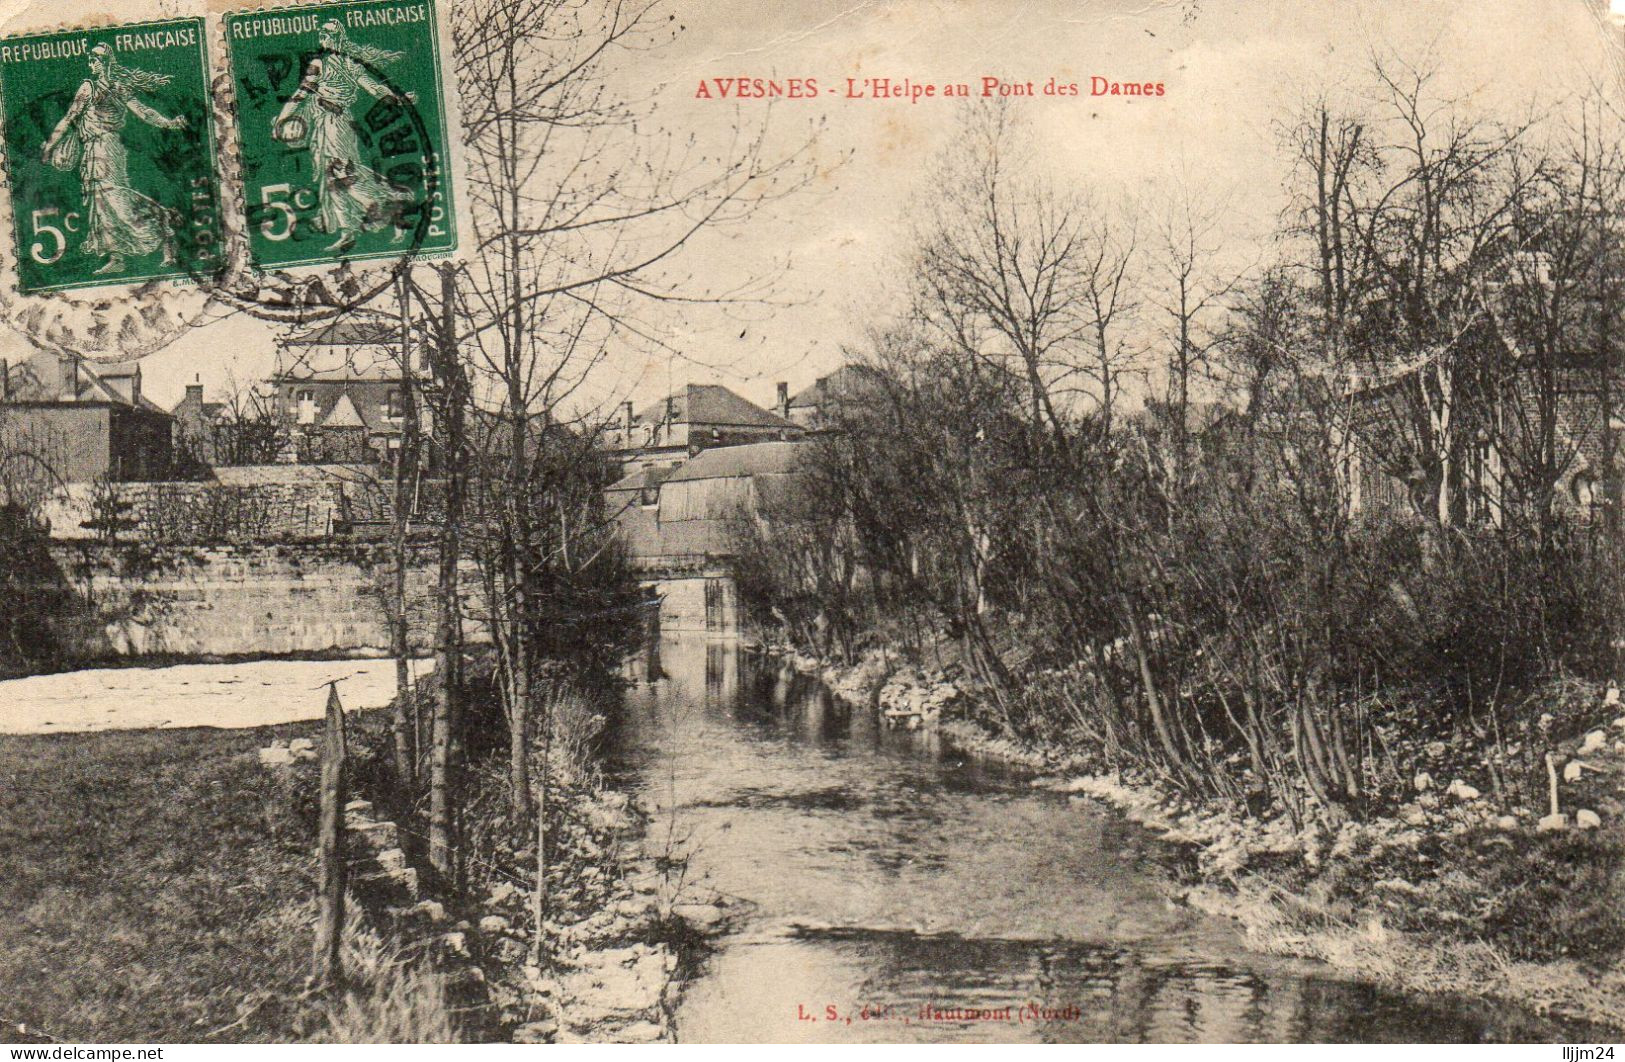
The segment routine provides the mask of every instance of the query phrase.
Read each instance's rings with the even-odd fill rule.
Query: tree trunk
[[[510,533],[504,536],[502,561],[508,600],[503,608],[493,609],[493,620],[505,616],[509,626],[508,687],[511,692],[509,708],[509,786],[516,843],[528,833],[532,789],[528,756],[531,686],[531,626],[529,622],[528,557],[525,552],[530,537],[526,452],[528,448],[524,409],[516,404],[513,416],[507,508]],[[510,394],[510,403],[523,401],[517,394]]]
[[[456,345],[455,319],[455,277],[450,266],[441,267],[442,320],[437,344],[435,372],[442,396],[442,451],[446,468],[442,519],[438,543],[436,654],[440,681],[434,707],[430,788],[429,834],[431,867],[446,880],[453,880],[455,870],[452,817],[455,728],[457,722],[461,664],[461,638],[459,581],[463,488],[463,439],[465,383]]]
[[[404,794],[410,793],[417,775],[416,708],[410,675],[407,583],[410,513],[417,480],[417,423],[414,392],[414,374],[405,277],[404,272],[399,280],[402,338],[403,415],[402,434],[397,454],[394,480],[393,593],[393,612],[391,628],[391,650],[395,660],[397,689],[392,716],[396,779]]]
[[[1185,761],[1175,741],[1167,720],[1163,702],[1155,681],[1141,628],[1132,608],[1124,601],[1124,614],[1129,628],[1131,644],[1135,654],[1154,729],[1165,754],[1175,771],[1183,775],[1185,769]]]

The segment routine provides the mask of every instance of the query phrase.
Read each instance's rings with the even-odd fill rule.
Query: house
[[[790,498],[798,472],[797,465],[809,443],[793,440],[760,442],[710,448],[675,466],[647,465],[636,470],[607,488],[606,497],[617,531],[635,562],[647,566],[681,564],[731,556],[741,518],[767,518]]]
[[[277,411],[289,438],[288,459],[304,463],[369,463],[390,465],[401,443],[408,381],[424,378],[426,352],[421,343],[403,357],[400,321],[387,315],[353,313],[278,343],[277,366],[271,379]],[[420,417],[427,433],[427,411],[419,407]]]
[[[808,429],[826,428],[833,423],[843,406],[859,405],[881,399],[887,392],[887,378],[880,370],[863,364],[847,364],[824,376],[818,377],[813,384],[790,396],[786,384],[779,383],[779,414]]]
[[[1615,368],[1606,380],[1600,366],[1587,357],[1562,357],[1540,375],[1513,359],[1491,386],[1482,387],[1458,403],[1450,486],[1455,518],[1466,522],[1499,524],[1520,476],[1535,476],[1542,467],[1554,476],[1554,509],[1584,523],[1600,518],[1608,504],[1609,484],[1617,491],[1625,466],[1620,440],[1625,438],[1625,374]],[[1354,444],[1350,451],[1349,490],[1353,511],[1432,512],[1438,492],[1438,470],[1425,467],[1429,444],[1426,440],[1425,366],[1405,366],[1379,377],[1356,378],[1348,386]]]
[[[211,466],[221,463],[220,444],[217,434],[226,406],[221,402],[207,402],[204,398],[204,386],[200,383],[186,385],[184,397],[169,411],[175,422],[175,444],[177,450],[203,464]]]
[[[143,395],[140,364],[95,365],[74,354],[35,349],[16,359],[0,358],[0,433],[8,450],[27,451],[43,459],[38,464],[61,483],[158,480],[170,475],[174,462],[174,418]]]
[[[787,441],[801,438],[806,430],[783,415],[763,409],[725,387],[718,385],[688,384],[684,389],[635,413],[632,402],[625,403],[621,417],[603,430],[604,447],[621,462],[623,474],[631,475],[648,466],[672,467],[707,449],[770,441]]]

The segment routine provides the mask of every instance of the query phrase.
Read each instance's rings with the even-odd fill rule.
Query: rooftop
[[[885,374],[873,367],[861,364],[846,364],[790,397],[788,405],[791,409],[817,407],[838,399],[859,397],[884,387],[886,380]]]
[[[703,384],[691,384],[670,397],[649,405],[635,416],[634,425],[664,422],[669,402],[674,422],[705,426],[779,428],[801,430],[795,423],[758,406],[721,385]]]
[[[782,475],[792,473],[808,444],[800,441],[769,441],[732,446],[717,447],[705,450],[673,469],[663,479],[670,483],[705,479],[732,478],[759,475]]]
[[[128,364],[105,366],[95,365],[76,355],[48,352],[34,348],[19,360],[9,360],[6,376],[7,398],[12,403],[62,403],[67,402],[115,405],[136,408],[168,415],[166,411],[143,396],[134,403],[106,380],[131,378],[139,375],[139,369]],[[63,367],[65,358],[75,366],[71,382]]]
[[[334,346],[392,346],[398,348],[401,340],[401,323],[398,317],[377,313],[350,312],[323,323],[309,330],[282,340],[283,345],[305,347]]]
[[[626,476],[610,485],[607,491],[639,491],[657,486],[668,478],[673,470],[673,466],[646,466]]]
[[[352,312],[299,334],[282,339],[273,380],[280,382],[330,381],[335,382],[373,381],[383,382],[401,380],[405,374],[401,362],[401,324],[399,318],[381,314]]]

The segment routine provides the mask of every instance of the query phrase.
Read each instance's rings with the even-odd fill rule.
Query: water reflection
[[[1419,1000],[1324,976],[1314,965],[1251,956],[1228,924],[1167,903],[1162,887],[1171,851],[1100,807],[1030,790],[1019,777],[946,754],[929,736],[882,730],[868,711],[851,711],[814,682],[721,641],[668,639],[636,661],[615,763],[628,782],[672,809],[667,827],[686,839],[693,873],[714,890],[750,901],[753,913],[707,959],[676,1014],[679,1037],[689,1042],[1142,1041],[1460,1041],[1557,1038],[1557,1030],[1530,1016],[1462,1001]]]

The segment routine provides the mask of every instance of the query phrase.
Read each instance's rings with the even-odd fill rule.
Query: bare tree
[[[278,461],[288,444],[285,423],[277,408],[276,396],[253,384],[241,384],[230,380],[219,412],[211,418],[207,427],[211,437],[208,441],[187,439],[187,444],[204,445],[213,452],[194,455],[201,460],[212,457],[207,463],[226,466],[266,464]]]
[[[1137,271],[1142,268],[1136,218],[1125,203],[1095,204],[1088,211],[1091,219],[1085,230],[1084,252],[1078,274],[1090,329],[1091,356],[1082,362],[1079,370],[1090,382],[1100,415],[1098,429],[1102,436],[1111,436],[1116,408],[1129,379],[1145,374],[1143,340],[1136,335],[1142,308]]]
[[[1192,431],[1200,426],[1194,404],[1208,387],[1211,357],[1218,342],[1229,299],[1250,263],[1239,266],[1223,258],[1224,222],[1230,210],[1224,199],[1201,196],[1182,177],[1167,188],[1164,200],[1154,205],[1156,234],[1150,254],[1155,275],[1151,283],[1162,322],[1159,339],[1166,352],[1163,361],[1163,395],[1157,433],[1161,436],[1156,454],[1172,505],[1177,508],[1182,502],[1190,473]]]
[[[444,471],[436,496],[439,543],[437,653],[440,676],[433,716],[429,778],[431,859],[442,874],[454,873],[453,797],[461,656],[460,559],[479,561],[485,594],[479,618],[490,632],[497,660],[497,689],[507,718],[509,788],[515,840],[529,835],[533,797],[544,792],[550,723],[532,718],[548,643],[539,633],[576,621],[540,596],[553,577],[606,578],[607,527],[590,463],[557,459],[577,441],[592,446],[598,427],[581,387],[617,342],[659,342],[648,310],[728,301],[743,294],[711,290],[680,267],[684,251],[709,229],[738,222],[802,186],[808,177],[805,142],[777,152],[764,128],[742,130],[718,152],[704,153],[675,131],[628,136],[648,108],[618,96],[608,81],[613,71],[676,30],[651,3],[582,5],[563,0],[474,0],[456,9],[454,34],[471,191],[472,251],[462,264],[408,268],[405,281],[412,317],[426,337],[431,375],[421,395],[433,417],[436,461]],[[545,777],[532,779],[532,756],[539,751]]]
[[[1372,436],[1392,440],[1385,455],[1390,468],[1414,467],[1423,513],[1439,527],[1458,527],[1466,515],[1462,467],[1468,442],[1474,435],[1475,375],[1485,355],[1487,335],[1486,293],[1504,261],[1516,205],[1542,170],[1513,165],[1529,124],[1509,126],[1471,117],[1459,102],[1437,96],[1434,72],[1388,58],[1373,63],[1382,134],[1372,146],[1377,159],[1372,179],[1353,189],[1345,240],[1354,242],[1369,264],[1371,288],[1360,314],[1358,343],[1349,348],[1379,401],[1389,430]]]
[[[1080,352],[1091,340],[1099,344],[1102,324],[1109,329],[1121,283],[1118,267],[1126,269],[1126,254],[1091,229],[1083,199],[1062,192],[1018,161],[1030,149],[1028,129],[1007,100],[966,108],[962,133],[936,182],[942,196],[920,235],[921,311],[924,319],[952,348],[1020,381],[1026,393],[1031,429],[1064,453],[1069,442],[1069,414],[1063,395],[1078,387]]]

